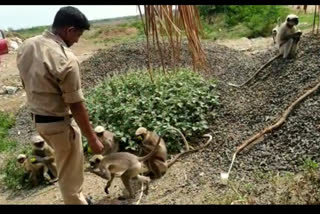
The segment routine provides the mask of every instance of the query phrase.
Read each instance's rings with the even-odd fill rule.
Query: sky
[[[59,8],[66,5],[11,5],[13,6],[5,5],[7,6],[0,5],[0,29],[5,29],[5,30],[9,27],[15,30],[17,29],[34,27],[38,26],[47,25],[51,25],[53,21],[55,15]],[[109,6],[105,5],[70,5],[76,7],[84,13],[89,20],[100,19],[113,18],[127,16],[138,15],[139,11],[136,5],[113,5]]]

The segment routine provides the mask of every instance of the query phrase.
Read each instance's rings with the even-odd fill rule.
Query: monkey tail
[[[205,134],[204,137],[209,137],[209,139],[206,143],[206,144],[201,147],[200,147],[196,149],[186,151],[179,154],[171,161],[168,163],[167,167],[170,168],[180,157],[189,153],[193,153],[201,150],[208,146],[209,144],[212,140],[212,136],[209,134]]]
[[[182,132],[178,129],[172,126],[168,126],[170,127],[167,129],[171,129],[177,131],[179,133],[183,140],[187,151],[189,151],[189,145],[185,137]]]
[[[236,87],[241,87],[245,85],[249,82],[262,70],[266,67],[272,62],[276,59],[280,57],[281,56],[283,55],[279,53],[279,54],[273,57],[266,63],[255,72],[247,81],[240,85],[238,85],[231,83],[227,83],[231,86]]]
[[[149,159],[150,158],[157,152],[159,144],[160,144],[162,138],[160,137],[162,136],[159,136],[158,141],[156,145],[152,151],[148,154],[144,156],[140,157],[138,157],[138,160],[141,162],[143,162]]]

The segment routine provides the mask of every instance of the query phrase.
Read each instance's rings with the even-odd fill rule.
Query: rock
[[[10,41],[9,48],[10,49],[14,51],[16,51],[19,47],[18,43],[14,41]]]
[[[19,88],[18,87],[8,86],[4,86],[3,88],[3,92],[9,94],[10,95],[15,94],[18,90]]]

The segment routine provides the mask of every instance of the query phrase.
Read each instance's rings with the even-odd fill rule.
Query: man
[[[62,196],[65,204],[88,204],[82,192],[82,188],[84,177],[84,157],[81,136],[81,131],[88,140],[89,145],[94,153],[98,154],[102,152],[103,146],[94,132],[89,122],[89,118],[84,103],[84,99],[81,87],[79,66],[79,62],[69,48],[71,46],[78,41],[84,30],[89,30],[90,25],[86,17],[76,8],[68,6],[60,9],[55,16],[51,31],[46,31],[41,35],[28,39],[20,46],[17,56],[17,63],[21,79],[26,92],[28,104],[37,131],[44,140],[54,149],[58,173],[59,185]]]

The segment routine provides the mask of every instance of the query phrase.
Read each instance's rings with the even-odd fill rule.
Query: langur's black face
[[[101,133],[96,133],[97,135],[97,137],[101,138],[103,136],[103,132],[99,132]]]
[[[141,143],[143,140],[143,135],[142,134],[140,135],[136,135],[134,138],[134,139],[137,143]]]
[[[99,164],[101,161],[99,158],[94,158],[89,161],[91,169],[92,168],[93,169],[97,168]]]
[[[94,161],[90,161],[90,167],[93,168],[95,167],[95,162]]]
[[[293,26],[294,25],[298,25],[299,21],[298,18],[288,18],[287,21],[287,23]]]
[[[20,164],[24,163],[25,159],[24,158],[20,158],[19,160],[18,158],[18,161]]]
[[[37,148],[43,148],[44,145],[44,141],[40,142],[38,142],[34,144]]]

